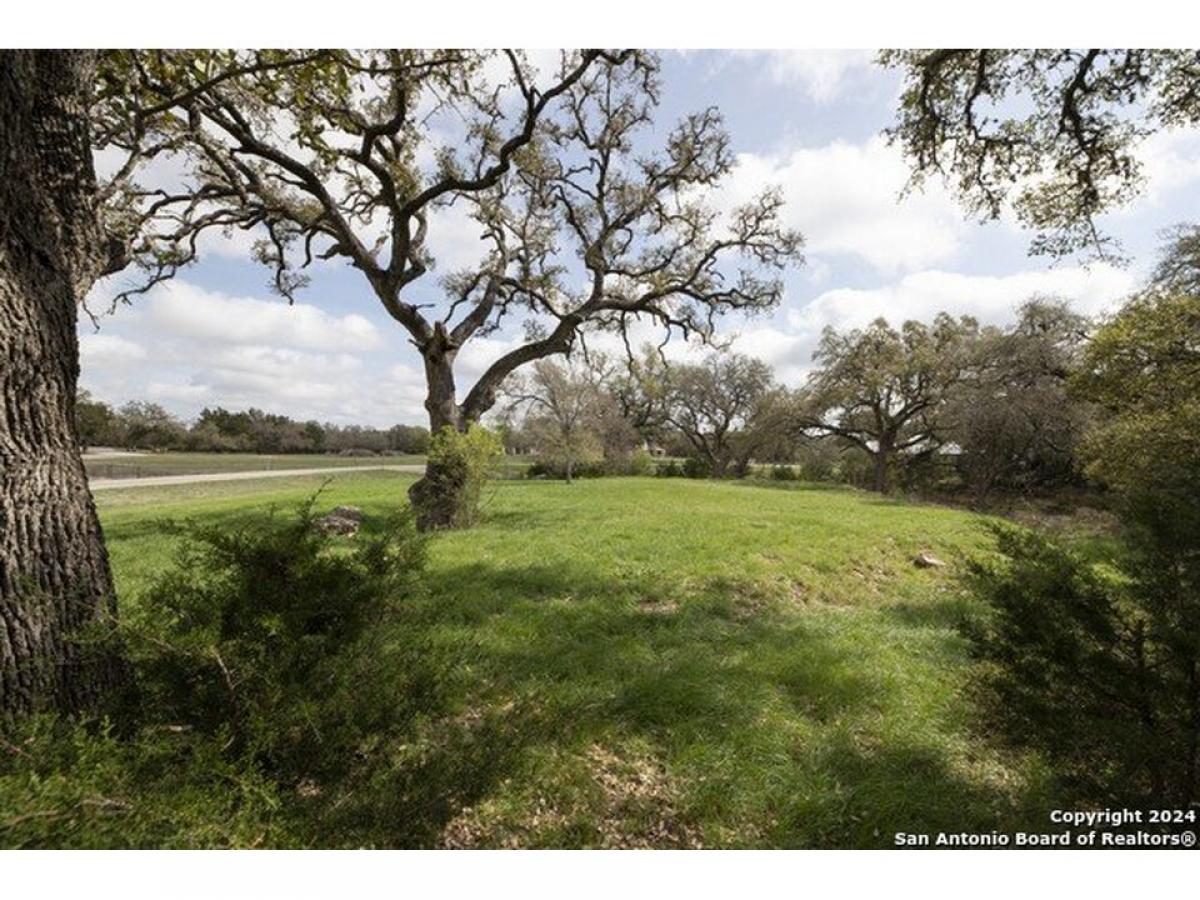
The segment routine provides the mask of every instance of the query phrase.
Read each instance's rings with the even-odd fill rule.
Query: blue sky
[[[900,201],[907,169],[879,134],[891,121],[900,84],[896,75],[873,65],[869,51],[665,52],[663,63],[663,101],[657,116],[664,129],[687,112],[715,104],[724,115],[739,162],[722,196],[746,198],[769,183],[781,186],[788,204],[786,218],[805,234],[807,265],[787,274],[785,299],[774,315],[752,319],[728,318],[722,327],[736,349],[766,359],[790,385],[802,381],[823,326],[850,327],[883,315],[894,321],[930,317],[940,309],[1002,324],[1030,294],[1059,294],[1087,314],[1102,313],[1137,286],[1151,262],[1163,228],[1194,217],[1200,198],[1200,137],[1186,132],[1153,135],[1141,150],[1149,185],[1142,198],[1105,222],[1134,260],[1126,269],[1027,257],[1029,236],[1007,220],[983,225],[968,221],[939,184]],[[105,401],[152,400],[187,419],[206,406],[257,407],[306,419],[385,426],[397,422],[424,423],[420,358],[356,272],[338,263],[323,266],[292,308],[269,291],[267,270],[249,260],[245,237],[235,241],[209,240],[202,259],[174,282],[102,319],[98,332],[85,317],[81,325],[82,385]],[[489,361],[520,338],[516,329],[479,341],[460,357],[460,394]],[[475,238],[465,222],[451,218],[436,224],[430,242],[449,261],[471,252]],[[89,305],[100,310],[118,277],[98,286]],[[674,355],[695,355],[696,349],[676,345]]]

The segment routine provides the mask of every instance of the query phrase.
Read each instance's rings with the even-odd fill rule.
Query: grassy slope
[[[409,845],[890,846],[893,831],[980,830],[1042,823],[1036,774],[1029,765],[1005,757],[969,731],[969,707],[960,694],[965,651],[952,626],[964,604],[948,572],[913,568],[911,555],[926,549],[950,561],[987,543],[974,518],[960,511],[887,502],[847,491],[653,479],[607,479],[579,483],[505,482],[493,489],[485,523],[470,532],[441,535],[431,547],[430,592],[397,623],[396,648],[414,650],[425,668],[423,713],[392,758],[403,777],[368,809],[351,797],[328,822],[322,840],[350,844],[374,838],[356,831],[356,817],[376,816],[383,802],[390,844]],[[185,489],[136,490],[98,498],[124,602],[170,555],[154,517],[192,515],[239,520],[273,503],[289,503],[312,491],[319,478],[207,487],[203,498]],[[338,476],[320,504],[356,503],[374,519],[399,503],[410,478],[384,473]]]

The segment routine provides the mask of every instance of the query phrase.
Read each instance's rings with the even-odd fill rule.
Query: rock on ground
[[[315,520],[316,527],[325,532],[345,536],[354,536],[359,529],[359,521],[331,513]]]
[[[915,557],[913,561],[914,565],[920,568],[936,568],[945,567],[946,563],[926,552],[922,552]]]

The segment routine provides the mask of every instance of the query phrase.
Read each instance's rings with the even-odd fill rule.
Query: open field
[[[664,479],[602,479],[577,483],[507,481],[492,488],[485,523],[471,531],[440,535],[432,541],[427,594],[404,611],[394,627],[397,652],[410,651],[422,703],[394,764],[412,769],[385,803],[392,846],[710,846],[733,847],[890,846],[894,831],[986,830],[1044,824],[1038,767],[1005,754],[972,730],[971,708],[962,695],[965,649],[953,626],[967,602],[953,582],[955,561],[988,545],[977,518],[961,511],[896,503],[845,490]],[[165,515],[246,524],[273,505],[294,504],[320,486],[321,478],[286,479],[108,492],[97,497],[122,599],[128,605],[173,552],[157,521]],[[411,475],[347,472],[328,483],[318,508],[347,502],[364,507],[368,529],[403,500]],[[354,846],[357,798],[330,803],[328,833]],[[946,570],[917,570],[910,558],[925,549],[952,563]]]
[[[132,478],[200,474],[318,468],[351,468],[361,466],[387,464],[424,464],[424,456],[413,455],[346,457],[330,454],[284,454],[148,452],[133,453],[85,455],[84,460],[88,475],[93,478]]]
[[[281,477],[285,478],[301,476],[329,476],[350,470],[359,471],[398,471],[416,475],[425,471],[424,464],[389,464],[377,463],[351,467],[338,467],[296,468],[256,471],[201,473],[115,478],[89,478],[89,485],[92,491],[116,489],[137,489],[145,487],[217,483],[227,481],[254,481]]]

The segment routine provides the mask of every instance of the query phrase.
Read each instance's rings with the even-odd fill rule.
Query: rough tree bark
[[[429,418],[431,435],[435,437],[447,427],[462,432],[470,426],[457,401],[453,366],[458,351],[450,341],[441,323],[437,323],[434,333],[422,352],[427,385],[426,408]],[[431,455],[424,476],[410,487],[409,496],[420,530],[433,530],[453,527],[462,504],[461,496],[465,486],[457,469],[443,465]]]
[[[881,494],[887,494],[890,488],[889,473],[893,456],[895,452],[895,439],[889,434],[878,439],[876,449],[872,456],[873,466],[873,490]]]
[[[95,209],[95,178],[92,166],[87,111],[95,54],[72,51],[0,51],[0,668],[0,719],[42,707],[76,712],[91,706],[120,679],[119,659],[102,645],[76,639],[84,629],[116,612],[113,582],[98,520],[86,479],[75,433],[74,408],[79,365],[76,329],[78,301],[105,268],[104,241]]]

